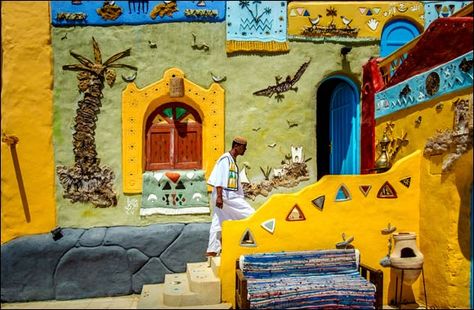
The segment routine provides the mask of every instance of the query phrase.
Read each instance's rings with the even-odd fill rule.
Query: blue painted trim
[[[73,5],[72,1],[50,1],[51,23],[55,26],[96,26],[119,25],[126,24],[130,25],[151,24],[173,22],[221,22],[225,20],[226,1],[205,1],[205,6],[197,6],[197,1],[177,1],[177,11],[170,16],[165,15],[162,17],[158,16],[154,19],[151,18],[150,14],[155,6],[165,3],[163,1],[130,1],[130,6],[131,10],[129,10],[129,1],[120,0],[113,2],[122,9],[122,13],[116,20],[105,20],[95,11],[103,6],[104,1],[90,1],[84,0]],[[87,14],[85,20],[66,20],[57,18],[59,13]],[[218,14],[213,16],[185,16],[191,10],[197,10],[202,13],[204,10]],[[148,2],[148,7],[141,6],[142,10],[138,11],[138,4]],[[135,2],[135,10],[132,4]]]
[[[360,143],[360,131],[361,127],[360,120],[360,111],[361,107],[360,102],[360,91],[356,84],[353,80],[346,76],[342,75],[335,75],[324,78],[321,82],[320,85],[329,80],[335,79],[340,80],[347,83],[352,89],[355,96],[354,101],[356,104],[356,108],[355,115],[356,115],[352,130],[354,131],[355,135],[354,140]],[[356,154],[354,158],[356,169],[353,174],[360,174],[360,153],[361,149],[360,144],[357,144]]]
[[[467,53],[458,57],[453,60],[425,72],[412,77],[400,83],[375,94],[375,119],[430,101],[443,95],[452,93],[464,89],[473,87],[473,67],[467,73],[460,70],[459,65],[464,59],[473,61],[473,50]],[[431,96],[427,93],[425,83],[427,76],[435,72],[439,78],[439,90]],[[403,96],[402,91],[407,85],[410,91]]]

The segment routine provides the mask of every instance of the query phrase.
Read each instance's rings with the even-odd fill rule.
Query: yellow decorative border
[[[186,79],[183,72],[177,68],[171,68],[165,72],[162,79],[141,89],[137,88],[136,83],[130,83],[122,93],[122,169],[123,193],[142,193],[142,175],[145,166],[144,155],[144,148],[145,122],[149,115],[161,105],[172,102],[181,102],[190,106],[198,112],[202,120],[202,164],[207,179],[214,163],[224,151],[224,90],[218,83],[213,83],[209,89],[205,89]],[[172,77],[179,77],[184,79],[184,97],[170,97],[169,88],[169,82]]]
[[[250,41],[239,41],[231,40],[226,42],[226,53],[232,53],[242,51],[248,52],[251,51],[256,51],[279,52],[285,52],[289,50],[289,46],[287,42],[280,42],[272,41],[268,42]]]

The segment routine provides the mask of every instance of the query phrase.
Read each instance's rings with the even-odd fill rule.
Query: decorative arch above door
[[[137,88],[136,83],[129,83],[122,93],[122,176],[124,193],[142,193],[142,173],[147,170],[146,141],[147,130],[152,127],[153,121],[159,123],[166,120],[166,116],[180,117],[173,120],[173,125],[177,132],[174,139],[178,141],[188,129],[190,133],[195,131],[194,138],[198,135],[196,131],[198,126],[188,126],[193,120],[200,124],[201,147],[198,153],[193,153],[191,158],[183,156],[179,159],[173,161],[173,166],[177,162],[179,168],[179,163],[198,166],[205,171],[206,178],[208,178],[214,163],[224,151],[224,90],[218,83],[212,83],[208,89],[203,88],[185,78],[182,70],[175,68],[171,68],[165,72],[162,79],[141,89]],[[174,93],[172,79],[182,79],[183,93]],[[180,141],[189,147],[192,141]],[[186,122],[186,131],[182,131],[184,126],[180,120]],[[161,120],[156,118],[161,112]],[[147,127],[147,121],[151,122],[150,127]],[[187,110],[184,115],[180,109]],[[199,156],[200,152],[201,165],[199,163]],[[169,138],[171,131],[168,127]],[[180,156],[179,152],[173,156]],[[169,106],[172,110],[166,110]],[[157,125],[155,129],[161,127]],[[186,169],[195,169],[182,167]]]

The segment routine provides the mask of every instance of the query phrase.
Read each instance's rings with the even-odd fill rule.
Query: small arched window
[[[190,107],[181,103],[170,103],[159,107],[147,118],[146,129],[145,154],[146,170],[185,169],[202,169],[202,127],[201,120],[198,113]]]

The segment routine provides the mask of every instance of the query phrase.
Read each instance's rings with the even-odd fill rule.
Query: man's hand
[[[222,187],[218,186],[220,187],[216,187],[217,192],[216,203],[216,207],[220,208],[221,210],[223,207],[222,191]]]
[[[223,207],[223,201],[222,197],[219,197],[219,195],[216,199],[216,207],[220,208],[221,210]]]

